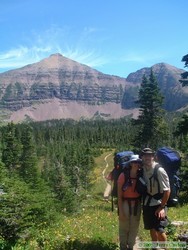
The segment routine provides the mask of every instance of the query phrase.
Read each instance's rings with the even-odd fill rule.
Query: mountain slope
[[[144,68],[139,70],[134,73],[129,74],[126,80],[131,83],[138,84],[142,83],[142,79],[143,75],[146,75],[146,77],[149,77],[151,70],[152,70],[157,79],[159,86],[164,97],[164,108],[169,111],[175,111],[188,104],[188,87],[186,87],[182,88],[182,86],[179,81],[181,77],[181,73],[185,72],[184,71],[173,66],[165,63],[154,64],[151,68]],[[125,107],[126,109],[126,105],[122,105]]]
[[[55,54],[37,63],[31,64],[19,69],[13,70],[0,74],[0,107],[15,111],[25,107],[33,105],[33,103],[56,98],[60,100],[83,101],[93,105],[98,104],[103,104],[108,102],[117,103],[121,103],[124,88],[126,84],[126,79],[121,77],[104,74],[87,66],[66,58],[59,54]]]
[[[56,98],[42,103],[36,104],[32,106],[23,108],[12,113],[9,119],[9,121],[19,122],[25,120],[42,121],[54,119],[72,119],[76,120],[85,119],[100,119],[98,118],[107,119],[111,119],[109,118],[117,119],[121,117],[128,116],[132,116],[136,118],[138,114],[138,109],[122,109],[120,105],[115,103],[108,103],[101,105],[90,105],[86,103],[82,102],[72,101],[63,101]]]
[[[96,70],[67,58],[59,54],[55,54],[36,63],[28,65],[19,69],[8,71],[0,74],[0,106],[1,110],[10,110],[12,113],[9,119],[15,121],[19,121],[27,118],[35,120],[41,120],[67,118],[78,119],[82,117],[86,118],[90,118],[98,116],[102,116],[108,118],[118,118],[131,113],[131,111],[122,110],[121,106],[121,102],[124,90],[127,83],[125,78],[104,74]],[[107,106],[108,102],[112,105]]]
[[[74,119],[87,118],[89,119],[102,117],[103,119],[117,118],[128,115],[133,115],[135,118],[138,114],[138,108],[135,103],[137,99],[139,87],[142,81],[143,75],[149,76],[152,69],[157,78],[160,87],[165,99],[164,106],[166,110],[173,111],[177,110],[188,104],[188,87],[183,88],[179,82],[183,70],[164,63],[160,63],[155,65],[150,68],[144,68],[132,73],[126,78],[104,74],[103,73],[65,57],[60,54],[55,54],[38,62],[15,70],[11,70],[0,74],[0,107],[2,120],[22,121],[26,119],[41,120],[68,118]]]
[[[77,84],[88,85],[97,84],[102,86],[107,84],[110,86],[121,84],[126,84],[126,79],[121,77],[104,74],[88,66],[84,65],[72,60],[65,57],[60,54],[54,54],[49,57],[44,59],[39,62],[31,64],[15,70],[11,70],[0,74],[0,80],[4,87],[10,84],[14,84],[17,82],[26,86],[31,86],[36,83],[41,84],[45,84],[52,83],[57,86],[64,82],[68,84],[73,83]]]

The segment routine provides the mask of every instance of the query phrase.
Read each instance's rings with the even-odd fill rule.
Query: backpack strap
[[[125,191],[128,186],[129,186],[131,181],[130,178],[130,168],[126,168],[122,173],[124,173],[124,176],[125,180],[123,185],[122,186],[122,191]],[[112,193],[111,200],[111,209],[113,213],[114,210],[114,198],[113,200],[114,196]],[[116,184],[117,186],[117,181]]]
[[[155,178],[153,179],[157,182],[158,188],[158,193],[154,195],[152,195],[148,193],[147,192],[147,196],[149,196],[146,206],[149,206],[150,203],[152,198],[157,199],[157,200],[162,198],[162,194],[160,192],[160,186],[158,178],[158,170],[161,166],[160,164],[156,164],[155,168],[154,169],[153,175],[149,178],[150,192],[152,192],[152,179]]]
[[[128,203],[129,209],[129,214],[132,215],[136,216],[137,214],[139,201],[141,200],[141,195],[140,197],[134,198],[123,198],[124,201],[125,199]],[[130,176],[130,168],[126,169],[123,173],[124,173],[125,181],[122,187],[122,191],[124,191],[128,188],[127,187],[132,185],[132,180]],[[135,203],[135,205],[133,210],[132,212],[131,201],[134,201]],[[138,179],[138,177],[137,177],[133,179]],[[135,192],[136,190],[136,186],[134,190]]]
[[[162,166],[160,164],[156,164],[155,168],[154,169],[153,175],[151,176],[149,180],[150,180],[150,192],[152,192],[152,183],[151,178],[153,177],[156,182],[157,180],[158,188],[158,193],[160,193],[160,187],[158,177],[158,169]]]
[[[130,168],[126,169],[123,171],[125,180],[123,185],[122,186],[122,191],[125,191],[126,190],[128,186],[132,185],[131,179],[130,176]]]
[[[122,199],[128,202],[129,210],[129,214],[132,215],[132,213],[135,217],[137,215],[138,207],[139,202],[141,201],[141,197],[136,197],[138,198],[124,198]],[[135,203],[134,209],[133,210],[133,214],[132,212],[131,201],[134,201]]]
[[[132,215],[132,211],[131,202],[132,201],[128,200],[129,212],[130,215]]]
[[[113,194],[111,197],[111,209],[113,213],[114,210],[114,203]]]

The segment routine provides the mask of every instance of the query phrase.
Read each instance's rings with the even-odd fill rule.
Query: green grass
[[[84,201],[80,210],[77,214],[70,216],[62,213],[54,224],[49,227],[41,227],[43,228],[33,233],[34,236],[32,240],[24,241],[22,240],[12,249],[17,250],[42,250],[40,249],[49,250],[114,250],[118,249],[118,220],[117,211],[111,211],[111,202],[103,201],[103,194],[106,184],[102,176],[102,173],[106,165],[104,159],[107,154],[112,153],[108,158],[109,168],[108,173],[113,166],[113,151],[102,153],[104,154],[95,159],[96,163],[96,167],[91,177],[91,181],[93,186],[91,191],[87,191],[85,201]],[[184,221],[188,222],[188,212],[187,214],[188,205],[183,205],[185,206],[174,208],[170,208],[168,214],[170,221]],[[173,227],[171,224],[168,228],[168,240],[175,240],[179,233],[188,230],[188,224],[177,227]],[[143,230],[143,223],[141,219],[139,234],[139,237],[144,241],[150,241],[149,231]]]
[[[71,216],[63,214],[58,218],[56,223],[49,228],[38,230],[37,235],[35,232],[34,235],[35,235],[34,239],[26,242],[22,241],[15,246],[13,250],[19,250],[23,249],[27,250],[40,249],[50,250],[63,249],[61,250],[67,249],[82,250],[86,249],[91,250],[108,250],[112,249],[113,250],[117,249],[118,241],[118,222],[117,211],[111,212],[111,201],[108,202],[103,199],[103,194],[106,184],[102,176],[102,172],[105,168],[106,164],[104,160],[105,156],[111,152],[107,152],[102,155],[96,159],[96,167],[92,176],[91,180],[93,187],[91,192],[89,191],[87,192],[85,201],[83,202],[81,210],[76,214]],[[112,154],[108,159],[109,163],[109,169],[112,168],[113,152]]]

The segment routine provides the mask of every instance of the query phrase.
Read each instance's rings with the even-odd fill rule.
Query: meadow
[[[99,157],[95,158],[95,162],[96,166],[92,174],[91,183],[92,181],[92,189],[85,192],[85,200],[77,213],[72,215],[69,215],[63,212],[51,226],[45,228],[43,224],[40,230],[40,224],[38,230],[33,233],[34,236],[32,240],[19,242],[11,249],[16,250],[23,250],[21,249],[30,250],[75,250],[118,250],[118,218],[116,208],[112,213],[111,206],[111,200],[106,200],[102,197],[106,186],[106,182],[103,177],[104,168],[106,167],[105,156],[109,155],[107,159],[109,165],[105,173],[106,175],[113,166],[113,151],[107,151]],[[185,204],[175,208],[170,208],[168,214],[170,222],[167,230],[168,236],[168,240],[172,241],[176,241],[179,234],[184,233],[188,231],[188,213],[187,214],[188,205]],[[143,230],[143,224],[141,219],[139,234],[139,239],[142,241],[149,241],[150,239],[148,232],[149,231]],[[170,223],[175,221],[180,221],[183,223],[177,227]]]

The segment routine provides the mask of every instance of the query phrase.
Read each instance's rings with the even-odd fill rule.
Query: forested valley
[[[62,214],[69,216],[78,213],[81,208],[84,201],[90,193],[92,189],[92,172],[95,167],[94,157],[99,156],[106,151],[110,150],[114,152],[117,151],[131,149],[139,154],[139,148],[135,146],[134,137],[135,131],[134,120],[130,117],[117,120],[103,121],[90,121],[54,120],[50,121],[25,124],[16,124],[10,123],[0,128],[1,142],[1,162],[0,189],[1,193],[0,212],[0,249],[10,249],[19,242],[24,242],[32,239],[40,228],[48,228]],[[185,158],[187,154],[187,136],[176,135],[179,118],[173,115],[168,117],[169,130],[168,137],[161,141],[161,145],[168,145],[180,150]],[[187,167],[185,162],[184,167],[184,177],[186,180],[187,172]],[[68,248],[56,248],[59,249],[70,249]],[[46,249],[37,247],[36,249]],[[28,248],[18,248],[21,249],[30,249]]]
[[[19,124],[10,123],[0,127],[0,172],[0,249],[51,250],[117,250],[117,214],[110,213],[110,205],[104,205],[104,201],[100,202],[104,186],[100,183],[100,177],[102,173],[100,157],[110,157],[111,167],[113,163],[113,154],[118,151],[131,150],[139,155],[141,148],[148,146],[154,150],[162,146],[169,146],[179,151],[182,161],[180,175],[182,182],[180,202],[180,211],[172,210],[174,219],[182,215],[181,220],[186,221],[188,196],[187,188],[188,182],[188,113],[167,113],[162,108],[163,98],[152,70],[149,78],[144,77],[139,91],[137,103],[140,103],[139,116],[135,120],[131,116],[115,120],[52,120],[41,122],[31,122]]]

